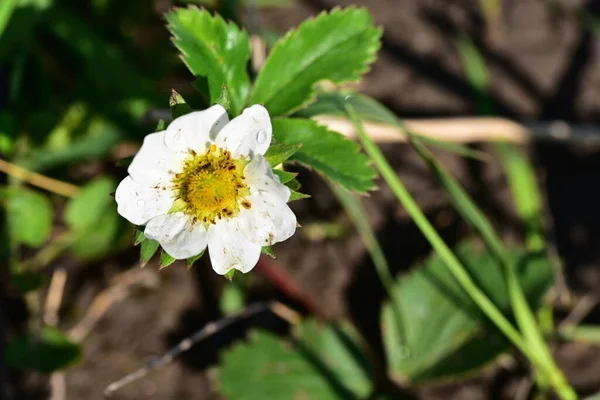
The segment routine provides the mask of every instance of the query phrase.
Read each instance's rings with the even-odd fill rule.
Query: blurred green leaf
[[[395,288],[402,315],[406,347],[401,347],[392,309],[389,302],[384,305],[382,316],[383,335],[388,363],[393,373],[403,376],[416,383],[422,383],[462,375],[488,364],[510,348],[510,344],[461,288],[438,256],[434,254],[408,276],[398,280]],[[479,250],[470,243],[463,243],[456,247],[455,253],[475,281],[500,309],[506,313],[510,312],[510,302],[503,270],[489,252]],[[552,270],[547,259],[537,255],[528,254],[517,248],[511,248],[508,256],[517,266],[517,272],[527,299],[532,308],[537,309],[545,293],[552,283]]]
[[[41,172],[47,170],[103,157],[113,149],[122,139],[122,133],[115,125],[101,118],[96,118],[91,121],[86,134],[80,138],[74,140],[67,146],[58,150],[38,149],[30,152],[26,158],[18,164],[29,170]]]
[[[110,194],[115,191],[116,183],[110,178],[103,177],[95,180],[83,187],[75,198],[67,204],[64,215],[65,222],[76,238],[70,249],[76,256],[84,258],[95,258],[105,254],[113,249],[120,232],[121,225],[114,199]]]
[[[240,287],[233,281],[226,285],[223,290],[219,299],[219,303],[221,312],[225,315],[233,315],[239,313],[244,310],[245,306],[245,300],[243,291],[241,287]]]
[[[278,142],[288,145],[295,145],[302,144],[301,148],[294,154],[290,161],[296,161],[315,170],[333,182],[341,185],[350,191],[364,193],[375,188],[374,179],[376,174],[367,157],[360,152],[360,147],[340,134],[329,130],[325,127],[319,125],[314,121],[305,119],[285,118],[277,118],[272,121],[274,136]]]
[[[600,325],[578,325],[576,326],[568,325],[565,326],[560,326],[558,332],[560,337],[566,340],[574,341],[596,345],[600,345]]]
[[[14,10],[18,0],[3,0],[0,4],[0,38],[2,35]]]
[[[193,75],[207,77],[211,104],[220,96],[224,84],[226,88],[231,105],[231,115],[237,116],[244,107],[250,84],[249,77],[246,69],[250,52],[248,35],[233,23],[227,23],[219,16],[211,16],[209,12],[195,7],[177,9],[167,14],[168,28],[174,37],[174,43],[181,53],[185,63]]]
[[[273,167],[277,166],[287,160],[301,148],[303,144],[298,144],[288,145],[274,141],[269,147],[264,156],[268,163]]]
[[[313,101],[315,96],[314,85],[319,81],[328,80],[338,84],[351,81],[358,81],[375,59],[375,54],[379,46],[380,30],[374,26],[371,18],[366,10],[351,7],[343,9],[336,8],[328,13],[324,12],[315,18],[305,21],[296,29],[291,31],[276,44],[258,75],[251,98],[251,104],[264,104],[272,116],[288,115]]]
[[[248,341],[235,346],[224,354],[219,369],[220,388],[225,397],[231,400],[254,400],[275,399],[279,400],[312,399],[318,400],[366,398],[371,390],[371,368],[368,364],[358,345],[353,331],[332,326],[319,327],[315,322],[307,322],[297,329],[297,340],[293,346],[270,333],[260,331],[252,332]]]
[[[495,149],[499,156],[506,175],[516,211],[524,226],[527,245],[530,251],[540,251],[544,249],[545,245],[542,210],[542,204],[535,172],[533,168],[526,157],[520,149],[512,144],[504,143],[496,143]]]
[[[44,194],[24,188],[18,188],[7,193],[6,205],[11,236],[16,242],[25,244],[32,247],[38,247],[47,241],[50,235],[52,227],[52,219],[53,211],[51,202]]]
[[[11,280],[16,287],[23,293],[26,293],[33,290],[40,289],[47,281],[41,273],[28,271],[21,272],[13,272],[11,275]]]
[[[14,368],[37,371],[43,373],[51,373],[58,370],[64,369],[78,362],[81,358],[81,348],[75,343],[70,340],[66,334],[56,328],[48,327],[44,327],[39,334],[26,334],[11,342],[7,343],[4,356],[4,360],[6,364]]]

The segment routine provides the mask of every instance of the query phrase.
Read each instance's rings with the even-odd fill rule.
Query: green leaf
[[[49,373],[66,368],[78,362],[81,358],[81,348],[75,343],[70,340],[65,333],[55,328],[49,327],[44,327],[39,334],[26,334],[7,344],[4,359],[7,365],[16,368],[37,371],[43,373]]]
[[[233,23],[227,23],[219,16],[211,16],[209,12],[195,7],[177,9],[167,14],[168,28],[174,37],[173,42],[183,56],[183,60],[191,72],[196,76],[207,77],[211,104],[219,98],[223,85],[225,85],[231,104],[231,115],[238,115],[244,106],[248,93],[250,84],[248,74],[246,69],[250,51],[248,35]]]
[[[23,188],[19,188],[15,190],[8,192],[6,204],[11,237],[18,242],[32,247],[36,247],[40,246],[47,241],[50,235],[52,227],[52,204],[46,196],[38,192]]]
[[[319,125],[314,121],[305,119],[277,118],[272,121],[274,136],[278,142],[288,145],[295,145],[302,144],[301,148],[294,154],[292,159],[299,162],[308,167],[312,168],[335,183],[339,184],[350,191],[364,193],[375,188],[373,180],[376,174],[367,157],[360,152],[360,147],[340,134],[329,130],[325,127]]]
[[[239,313],[243,311],[245,307],[245,297],[242,288],[238,286],[235,282],[229,282],[223,289],[219,302],[221,312],[226,315],[233,315]]]
[[[238,344],[224,354],[219,370],[220,387],[224,397],[233,400],[241,399],[250,400],[276,399],[280,400],[311,399],[322,400],[366,398],[371,390],[371,369],[356,342],[356,335],[349,329],[341,329],[333,326],[319,327],[315,322],[306,322],[297,331],[298,339],[293,347],[273,334],[261,331],[252,332],[247,343]]]
[[[70,247],[71,252],[80,258],[96,258],[113,250],[123,228],[114,199],[110,194],[115,190],[116,184],[112,179],[103,177],[95,180],[83,187],[75,198],[67,204],[64,215],[65,223],[73,232],[76,239]]]
[[[280,181],[280,183],[285,184],[291,181],[298,175],[297,173],[293,173],[277,169],[273,169],[273,173],[279,177]]]
[[[366,10],[351,7],[344,9],[337,8],[328,13],[324,12],[315,18],[305,21],[296,30],[292,30],[276,44],[266,61],[257,78],[251,98],[251,104],[264,104],[272,116],[288,115],[314,100],[315,93],[314,86],[319,81],[328,80],[338,84],[351,81],[358,81],[375,59],[375,54],[379,46],[381,30],[374,27],[372,20]]]
[[[261,249],[261,253],[269,256],[274,259],[276,259],[276,255],[271,246],[263,246]]]
[[[154,240],[147,239],[141,242],[140,253],[140,266],[143,267],[147,264],[159,248],[159,243]]]
[[[169,99],[169,104],[173,120],[181,116],[189,113],[193,111],[191,107],[187,103],[179,93],[172,89],[170,98]]]
[[[268,163],[273,167],[277,166],[287,160],[293,155],[302,147],[302,143],[291,144],[293,145],[288,145],[274,141],[272,142],[264,156]]]
[[[170,255],[163,249],[161,253],[160,260],[160,269],[164,268],[172,264],[176,261],[176,259]]]
[[[403,321],[405,347],[397,346],[400,340],[394,319],[394,314],[389,302],[384,305],[382,316],[383,335],[388,363],[393,373],[403,376],[416,384],[461,375],[477,369],[492,361],[510,348],[509,343],[480,310],[452,276],[438,255],[433,255],[420,266],[416,267],[414,273],[397,281],[395,289]],[[510,302],[503,270],[491,254],[480,250],[468,243],[463,243],[455,248],[455,253],[475,281],[504,313],[510,312]],[[518,267],[517,272],[528,301],[534,309],[538,308],[544,294],[552,283],[552,270],[547,258],[525,253],[514,247],[508,254]]]

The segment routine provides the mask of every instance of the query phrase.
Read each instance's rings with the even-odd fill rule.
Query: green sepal
[[[159,132],[165,130],[166,128],[166,123],[163,119],[159,119],[159,120],[156,127],[155,132]]]
[[[199,254],[197,255],[186,259],[185,263],[188,270],[192,268],[193,264],[203,256],[205,252],[205,250],[204,250]]]
[[[304,199],[312,197],[310,195],[294,191],[295,190],[291,190],[291,192],[288,202],[292,202],[292,201]]]
[[[160,260],[160,269],[166,268],[167,267],[173,263],[174,263],[176,259],[170,255],[163,249],[161,253]]]
[[[232,281],[233,277],[235,274],[237,270],[236,269],[232,269],[228,271],[224,276],[227,280]]]
[[[169,99],[169,104],[171,113],[173,120],[181,116],[192,112],[192,109],[187,103],[181,95],[172,89],[170,98]]]
[[[273,250],[271,246],[263,246],[261,249],[261,253],[269,256],[274,259],[276,259],[276,255]]]
[[[298,175],[297,173],[293,173],[282,170],[277,169],[273,169],[273,173],[279,177],[280,183],[285,184],[291,181]]]
[[[215,99],[214,104],[218,104],[221,105],[229,114],[229,112],[231,108],[231,103],[227,89],[226,85],[223,85],[222,88],[221,93],[218,98]]]
[[[140,226],[135,226],[134,231],[134,246],[138,246],[141,243],[147,239],[144,234],[144,227]]]
[[[294,144],[286,144],[278,142],[273,139],[272,143],[264,155],[264,157],[271,166],[274,167],[282,163],[287,160],[298,151],[302,147],[302,143]]]
[[[159,248],[159,244],[156,240],[146,239],[141,242],[140,253],[140,266],[143,267],[147,264]]]

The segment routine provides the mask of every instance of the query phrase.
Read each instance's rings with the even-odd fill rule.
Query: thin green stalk
[[[398,293],[394,287],[394,279],[390,272],[388,263],[376,237],[369,223],[364,210],[359,200],[353,195],[342,188],[330,183],[330,187],[344,208],[347,214],[354,223],[361,238],[369,253],[380,281],[391,303],[400,339],[399,346],[405,346],[405,334],[403,314],[400,308],[400,301]]]
[[[383,155],[376,145],[365,132],[352,107],[346,104],[346,109],[358,133],[359,138],[365,150],[372,160],[384,179],[400,202],[454,276],[461,286],[479,307],[511,342],[528,358],[544,372],[562,399],[577,399],[576,394],[565,382],[560,370],[554,369],[538,347],[535,352],[530,349],[531,343],[524,341],[522,336],[493,303],[480,289],[473,281],[460,262],[422,212],[415,201],[385,159]],[[507,277],[509,289],[513,286],[511,300],[519,300],[518,293],[514,288],[521,288],[515,275],[509,273]],[[529,322],[523,325],[529,326]]]
[[[1,37],[6,27],[15,8],[16,4],[16,0],[2,0],[0,3],[0,37]]]
[[[502,243],[487,219],[456,181],[442,170],[441,178],[458,209],[472,226],[476,228],[489,249],[494,253],[504,268],[510,301],[517,323],[518,327],[536,356],[542,363],[539,367],[543,367],[548,374],[548,378],[561,398],[569,399],[577,397],[574,391],[567,383],[562,372],[557,366],[545,341],[534,314],[528,304],[516,272],[515,265],[510,261]],[[471,41],[466,38],[457,40],[457,46],[463,62],[468,80],[479,95],[477,102],[478,109],[480,114],[486,114],[493,113],[494,106],[488,92],[488,82],[487,71],[483,57]],[[504,163],[507,173],[513,173],[509,181],[514,196],[522,196],[525,190],[530,198],[528,203],[521,203],[517,205],[517,211],[520,215],[526,214],[528,218],[534,218],[539,215],[540,205],[539,196],[535,196],[531,187],[524,187],[536,181],[531,176],[526,160],[516,165],[513,157],[510,166]],[[528,231],[528,248],[539,251],[544,249],[544,243],[540,224],[532,225]],[[514,172],[522,174],[518,178],[514,177]],[[436,161],[430,156],[430,165]],[[419,151],[418,147],[413,140],[413,146]],[[423,146],[422,152],[427,153]],[[520,191],[514,193],[515,188]],[[501,151],[507,149],[500,147]],[[522,170],[527,167],[527,171]]]
[[[363,147],[396,197],[437,253],[447,266],[455,278],[461,286],[481,309],[496,325],[515,346],[529,357],[533,357],[519,333],[486,295],[479,289],[461,263],[422,212],[414,199],[410,194],[389,164],[377,146],[365,132],[352,107],[347,106],[346,110],[355,127]]]

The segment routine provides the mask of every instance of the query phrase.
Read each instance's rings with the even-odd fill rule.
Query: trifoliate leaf
[[[52,216],[53,212],[51,203],[47,197],[41,193],[31,190],[23,188],[20,188],[6,192],[6,205],[8,221],[11,237],[18,242],[32,247],[36,247],[40,246],[48,240],[52,227]]]
[[[298,144],[288,145],[274,141],[271,144],[264,156],[268,163],[273,167],[277,166],[287,160],[301,148],[303,144]]]
[[[416,267],[411,275],[398,280],[395,287],[400,313],[403,317],[404,337],[400,336],[390,303],[385,304],[382,314],[383,339],[391,372],[417,384],[457,376],[475,370],[492,361],[510,348],[510,344],[460,287],[438,255],[433,255],[421,266]],[[464,243],[456,247],[455,252],[474,280],[500,309],[506,313],[510,313],[510,302],[503,270],[489,252],[481,251],[469,243]],[[514,247],[510,252],[511,259],[517,261],[520,282],[528,300],[534,310],[539,307],[542,297],[552,283],[552,269],[548,260],[544,256],[528,254]],[[404,346],[398,345],[403,340]]]
[[[4,358],[4,362],[11,367],[28,370],[32,370],[44,373],[49,373],[63,369],[76,363],[81,359],[81,348],[77,344],[72,342],[65,333],[55,328],[49,327],[44,327],[38,334],[30,333],[22,336],[13,341],[6,344]]]
[[[229,399],[262,400],[266,399],[289,400],[301,399],[316,400],[361,399],[367,398],[372,388],[372,369],[357,342],[357,336],[349,327],[326,326],[322,327],[313,322],[306,322],[296,330],[297,336],[297,345],[292,345],[271,333],[260,331],[251,332],[248,342],[238,344],[225,353],[220,364],[218,376],[222,393]]]
[[[374,26],[371,18],[366,10],[351,7],[344,9],[337,8],[328,13],[324,12],[315,18],[307,20],[296,29],[291,31],[277,43],[266,61],[257,78],[251,98],[251,104],[263,103],[273,117],[287,115],[311,102],[315,95],[314,86],[318,81],[327,80],[337,83],[358,81],[375,59],[375,53],[378,48],[381,31]]]
[[[170,98],[169,99],[169,104],[171,112],[172,118],[175,119],[183,115],[185,115],[193,111],[191,107],[187,103],[181,95],[172,89]]]
[[[206,77],[208,82],[210,101],[212,105],[219,97],[224,84],[231,104],[231,115],[238,115],[244,106],[250,84],[247,68],[250,50],[248,35],[233,23],[227,23],[219,16],[211,16],[209,12],[192,6],[187,8],[179,8],[167,14],[168,28],[174,37],[173,42],[182,54],[184,62],[192,73],[196,76]]]
[[[339,184],[350,191],[364,193],[376,187],[373,181],[377,172],[371,167],[368,157],[361,153],[358,145],[336,132],[331,131],[312,120],[289,118],[277,118],[272,121],[273,127],[273,133],[278,142],[289,145],[298,144],[304,144],[289,160],[295,160],[315,170],[335,183]]]

